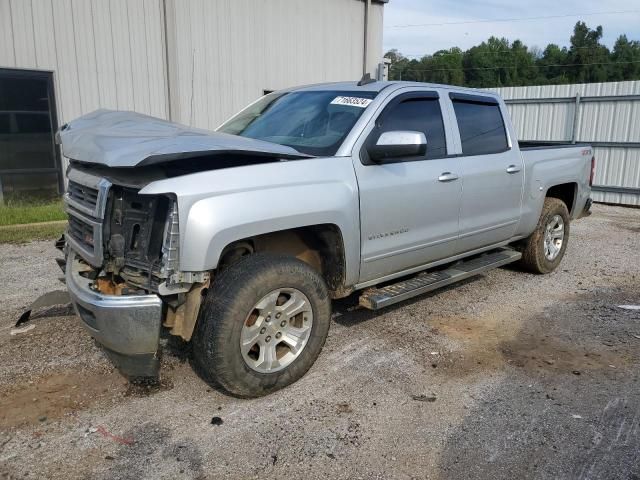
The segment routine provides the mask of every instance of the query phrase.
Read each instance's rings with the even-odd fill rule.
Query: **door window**
[[[469,156],[505,152],[508,148],[506,131],[499,105],[495,103],[481,103],[473,101],[459,100],[454,99],[453,104],[461,139],[463,155]]]
[[[374,143],[382,133],[390,131],[416,131],[424,133],[427,140],[426,156],[420,157],[411,157],[410,160],[434,159],[446,156],[446,146],[445,131],[438,97],[411,96],[407,98],[401,97],[389,105],[379,118],[373,137]]]

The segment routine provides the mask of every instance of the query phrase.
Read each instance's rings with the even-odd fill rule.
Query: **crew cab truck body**
[[[360,304],[374,310],[515,260],[536,273],[549,273],[559,264],[567,245],[570,222],[589,212],[593,163],[591,146],[520,147],[503,100],[493,93],[440,85],[400,82],[347,82],[304,87],[272,93],[252,104],[214,132],[202,131],[129,112],[96,111],[61,128],[60,137],[64,154],[71,159],[65,203],[69,218],[66,278],[71,296],[86,329],[102,344],[123,373],[131,377],[157,377],[161,335],[172,334],[194,343],[194,358],[204,377],[234,394],[249,397],[268,393],[301,378],[319,355],[330,325],[331,300],[360,290]]]

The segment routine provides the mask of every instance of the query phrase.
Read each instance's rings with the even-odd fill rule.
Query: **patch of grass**
[[[66,221],[56,221],[41,223],[34,223],[26,225],[16,225],[0,226],[0,243],[25,243],[36,240],[50,240],[58,238],[64,232],[66,225]]]
[[[7,201],[5,205],[0,205],[0,226],[22,224],[29,224],[41,222],[49,222],[67,219],[63,209],[63,203],[61,199],[57,199],[52,201],[27,201],[11,200]]]

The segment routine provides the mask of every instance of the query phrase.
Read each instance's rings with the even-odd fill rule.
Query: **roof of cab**
[[[490,95],[495,97],[499,95],[494,92],[466,87],[461,87],[450,85],[405,81],[375,81],[362,85],[358,85],[358,82],[352,81],[341,82],[323,83],[297,87],[286,89],[288,91],[324,91],[328,90],[351,91],[358,91],[379,92],[389,87],[395,87],[394,89],[402,87],[428,87],[474,93],[480,93]]]

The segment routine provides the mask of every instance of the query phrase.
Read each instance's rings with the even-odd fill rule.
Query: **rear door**
[[[524,175],[523,160],[518,150],[512,147],[508,127],[504,119],[506,114],[497,99],[491,96],[450,93],[449,98],[451,102],[460,138],[461,154],[459,159],[462,182],[462,195],[460,215],[460,234],[455,249],[456,253],[463,253],[507,240],[514,236],[520,218]]]
[[[439,94],[434,91],[424,90],[397,94],[390,99],[365,130],[362,140],[357,144],[353,160],[358,182],[360,197],[361,243],[361,262],[360,283],[381,278],[452,255],[458,231],[458,218],[461,196],[461,183],[454,174],[458,169],[459,159],[447,156],[451,145],[445,133],[445,126]],[[368,143],[374,144],[382,133],[397,130],[423,132],[427,140],[426,156],[394,159],[393,163],[369,164],[363,160]],[[443,174],[451,171],[451,176],[443,180]]]

